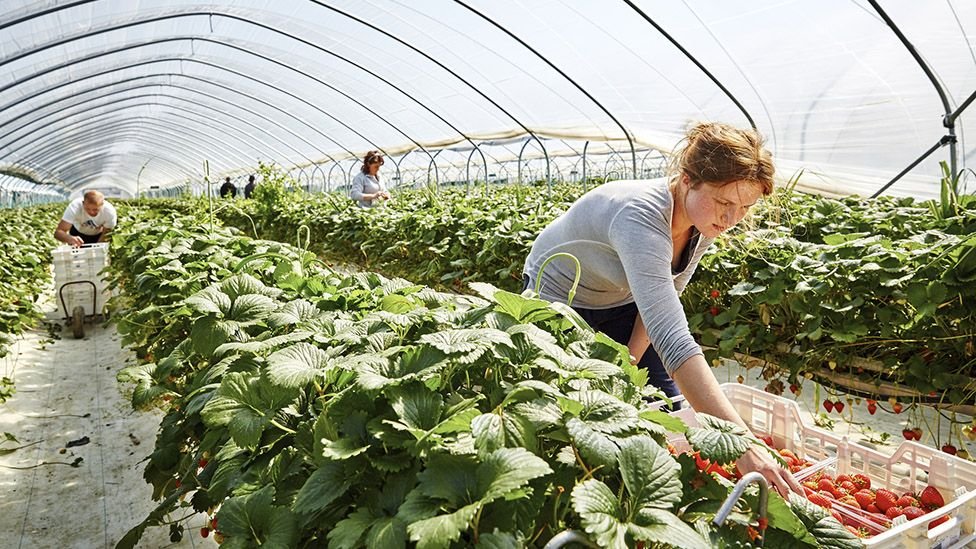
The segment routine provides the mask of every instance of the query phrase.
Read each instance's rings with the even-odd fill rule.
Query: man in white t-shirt
[[[103,242],[112,229],[116,228],[117,216],[115,208],[109,202],[105,201],[102,193],[98,191],[87,191],[82,198],[77,198],[69,203],[56,230],[54,235],[56,239],[73,247],[79,247],[87,243]]]

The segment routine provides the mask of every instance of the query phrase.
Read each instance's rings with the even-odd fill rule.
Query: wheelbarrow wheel
[[[84,323],[85,311],[83,306],[76,306],[72,312],[72,328],[73,336],[77,339],[84,338]]]

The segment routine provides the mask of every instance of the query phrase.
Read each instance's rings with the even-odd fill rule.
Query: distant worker
[[[108,234],[117,226],[117,214],[114,206],[105,200],[101,192],[92,190],[84,193],[83,197],[77,198],[69,203],[54,234],[55,239],[76,248],[83,245],[106,241]]]
[[[249,176],[248,182],[244,188],[244,198],[251,198],[253,192],[255,187],[255,177],[253,174]]]
[[[377,172],[384,163],[384,159],[379,151],[374,150],[366,153],[361,171],[353,180],[350,192],[350,197],[357,202],[360,207],[372,207],[391,197]]]
[[[237,193],[237,188],[231,181],[230,177],[227,177],[224,182],[220,188],[220,197],[225,198],[229,197],[231,198],[235,198]]]

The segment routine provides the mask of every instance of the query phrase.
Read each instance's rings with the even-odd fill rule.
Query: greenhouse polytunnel
[[[692,1],[358,1],[7,0],[0,18],[0,228],[6,236],[0,267],[0,469],[6,488],[0,528],[10,547],[734,547],[971,547],[976,540],[976,279],[976,144],[976,3],[960,0]],[[749,142],[755,164],[742,172],[741,140]],[[710,167],[690,172],[695,155]]]

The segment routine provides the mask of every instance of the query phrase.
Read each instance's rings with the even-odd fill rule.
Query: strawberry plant
[[[700,546],[750,541],[757,531],[758,491],[748,490],[732,519],[720,527],[712,524],[720,500],[728,496],[732,484],[698,470],[690,456],[672,456],[666,449],[668,437],[681,436],[706,460],[729,465],[759,440],[735,425],[702,415],[695,429],[650,406],[645,399],[659,394],[629,362],[626,348],[591,330],[568,308],[478,283],[470,286],[478,295],[459,296],[367,272],[343,277],[326,269],[308,252],[274,242],[253,240],[223,229],[202,229],[199,219],[132,210],[134,218],[121,227],[113,253],[113,282],[121,291],[113,318],[143,361],[118,374],[133,386],[133,405],[161,407],[166,413],[144,473],[160,506],[118,544],[132,548],[144,530],[187,508],[214,516],[213,535],[229,547],[276,546],[384,547],[541,546],[563,529],[576,529],[605,546],[661,545]],[[857,547],[857,540],[837,522],[800,502],[771,495],[768,522],[762,530],[769,543],[811,548],[830,538],[835,547]]]
[[[964,304],[974,298],[976,274],[976,211],[968,197],[956,197],[949,215],[933,216],[933,209],[908,199],[826,199],[782,190],[771,204],[757,209],[754,226],[737,229],[717,242],[715,250],[704,259],[694,280],[682,296],[692,329],[709,349],[709,360],[739,352],[768,360],[790,384],[807,372],[819,382],[845,389],[855,382],[861,388],[882,382],[916,388],[918,399],[960,404],[976,402],[976,387],[971,385],[976,357],[976,331],[972,308]],[[464,291],[467,281],[487,281],[507,290],[521,288],[520,271],[534,236],[583,192],[581,187],[557,184],[551,196],[545,189],[496,187],[464,195],[457,188],[439,193],[404,190],[382,208],[356,209],[346,196],[281,194],[273,205],[245,202],[226,205],[217,215],[246,232],[260,226],[263,237],[291,241],[301,225],[311,227],[313,249],[331,260],[354,264],[438,287]],[[871,359],[872,369],[865,369],[863,359]]]
[[[42,315],[36,304],[37,299],[51,279],[51,249],[57,244],[53,238],[53,230],[63,210],[64,204],[0,210],[0,230],[5,236],[0,245],[0,255],[4,258],[0,265],[0,358],[6,356],[13,337],[32,326]],[[7,365],[0,377],[0,403],[4,402],[14,393],[13,374]]]

